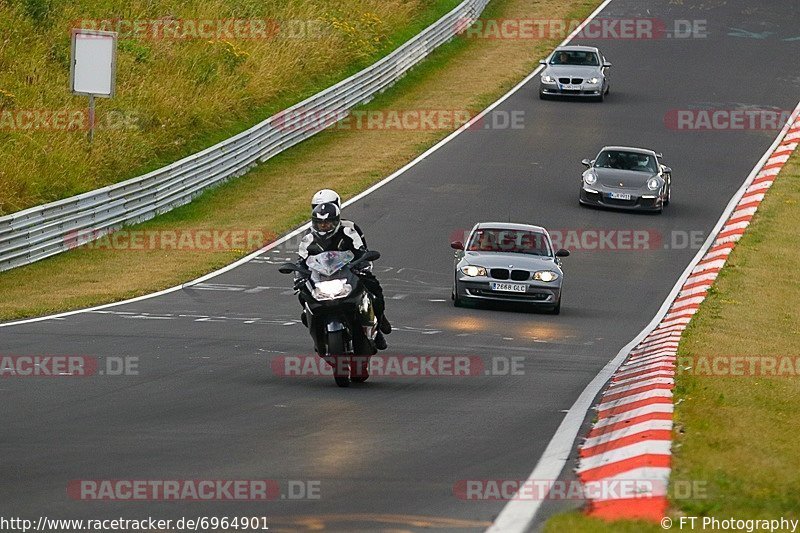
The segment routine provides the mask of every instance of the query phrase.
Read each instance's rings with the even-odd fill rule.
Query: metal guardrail
[[[419,63],[432,51],[466,29],[482,12],[489,0],[467,0],[387,56],[367,68],[229,139],[153,172],[116,184],[61,200],[0,217],[0,272],[43,259],[100,237],[119,228],[147,220],[187,203],[207,189],[244,174],[259,162],[263,162],[345,118],[353,108],[365,103],[399,79],[411,68]]]

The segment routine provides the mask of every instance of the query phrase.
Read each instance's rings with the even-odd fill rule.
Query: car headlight
[[[345,279],[335,279],[316,283],[312,293],[316,300],[329,300],[344,297],[348,295],[352,292],[352,286],[347,283]]]
[[[594,77],[588,80],[589,85],[590,84],[597,84],[600,80],[598,77]]]
[[[538,271],[534,273],[533,278],[535,280],[546,282],[550,282],[555,281],[558,277],[558,273],[551,271]]]
[[[470,277],[485,276],[487,275],[486,269],[483,267],[472,265],[467,265],[461,268],[461,272]]]
[[[596,183],[597,179],[596,175],[592,172],[588,172],[584,174],[583,178],[585,183],[589,185],[592,185]]]
[[[650,190],[656,190],[661,187],[660,182],[657,178],[652,178],[648,180],[647,184],[647,188]]]
[[[555,83],[555,79],[553,76],[547,75],[542,75],[541,80],[545,83]]]

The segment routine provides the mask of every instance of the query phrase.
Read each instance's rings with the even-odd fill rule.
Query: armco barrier
[[[31,263],[64,251],[73,246],[78,235],[82,243],[89,238],[97,238],[120,227],[147,220],[189,202],[206,189],[243,174],[259,162],[263,162],[341,120],[354,108],[368,101],[399,79],[411,68],[420,62],[432,51],[466,29],[482,12],[489,0],[465,0],[461,4],[390,54],[364,70],[229,139],[165,167],[136,178],[79,195],[0,217],[0,271]],[[315,117],[314,128],[281,128],[282,117],[294,115]]]

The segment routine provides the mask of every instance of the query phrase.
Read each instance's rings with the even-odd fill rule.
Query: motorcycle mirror
[[[279,272],[283,274],[289,274],[293,272],[298,271],[297,266],[291,263],[285,263],[278,268]]]
[[[362,258],[363,261],[373,261],[378,260],[381,256],[382,255],[378,252],[373,250],[368,250]]]

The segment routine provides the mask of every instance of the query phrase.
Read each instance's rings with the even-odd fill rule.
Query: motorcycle
[[[306,258],[306,268],[297,263],[284,263],[278,271],[285,274],[296,273],[300,275],[295,281],[295,293],[302,292],[304,304],[303,317],[314,342],[316,352],[333,368],[336,385],[347,388],[351,382],[364,382],[368,377],[369,358],[377,352],[375,341],[378,330],[378,320],[374,312],[372,296],[366,289],[357,273],[358,268],[371,261],[377,260],[381,255],[375,251],[368,251],[355,262],[353,253],[349,251],[330,251]]]

